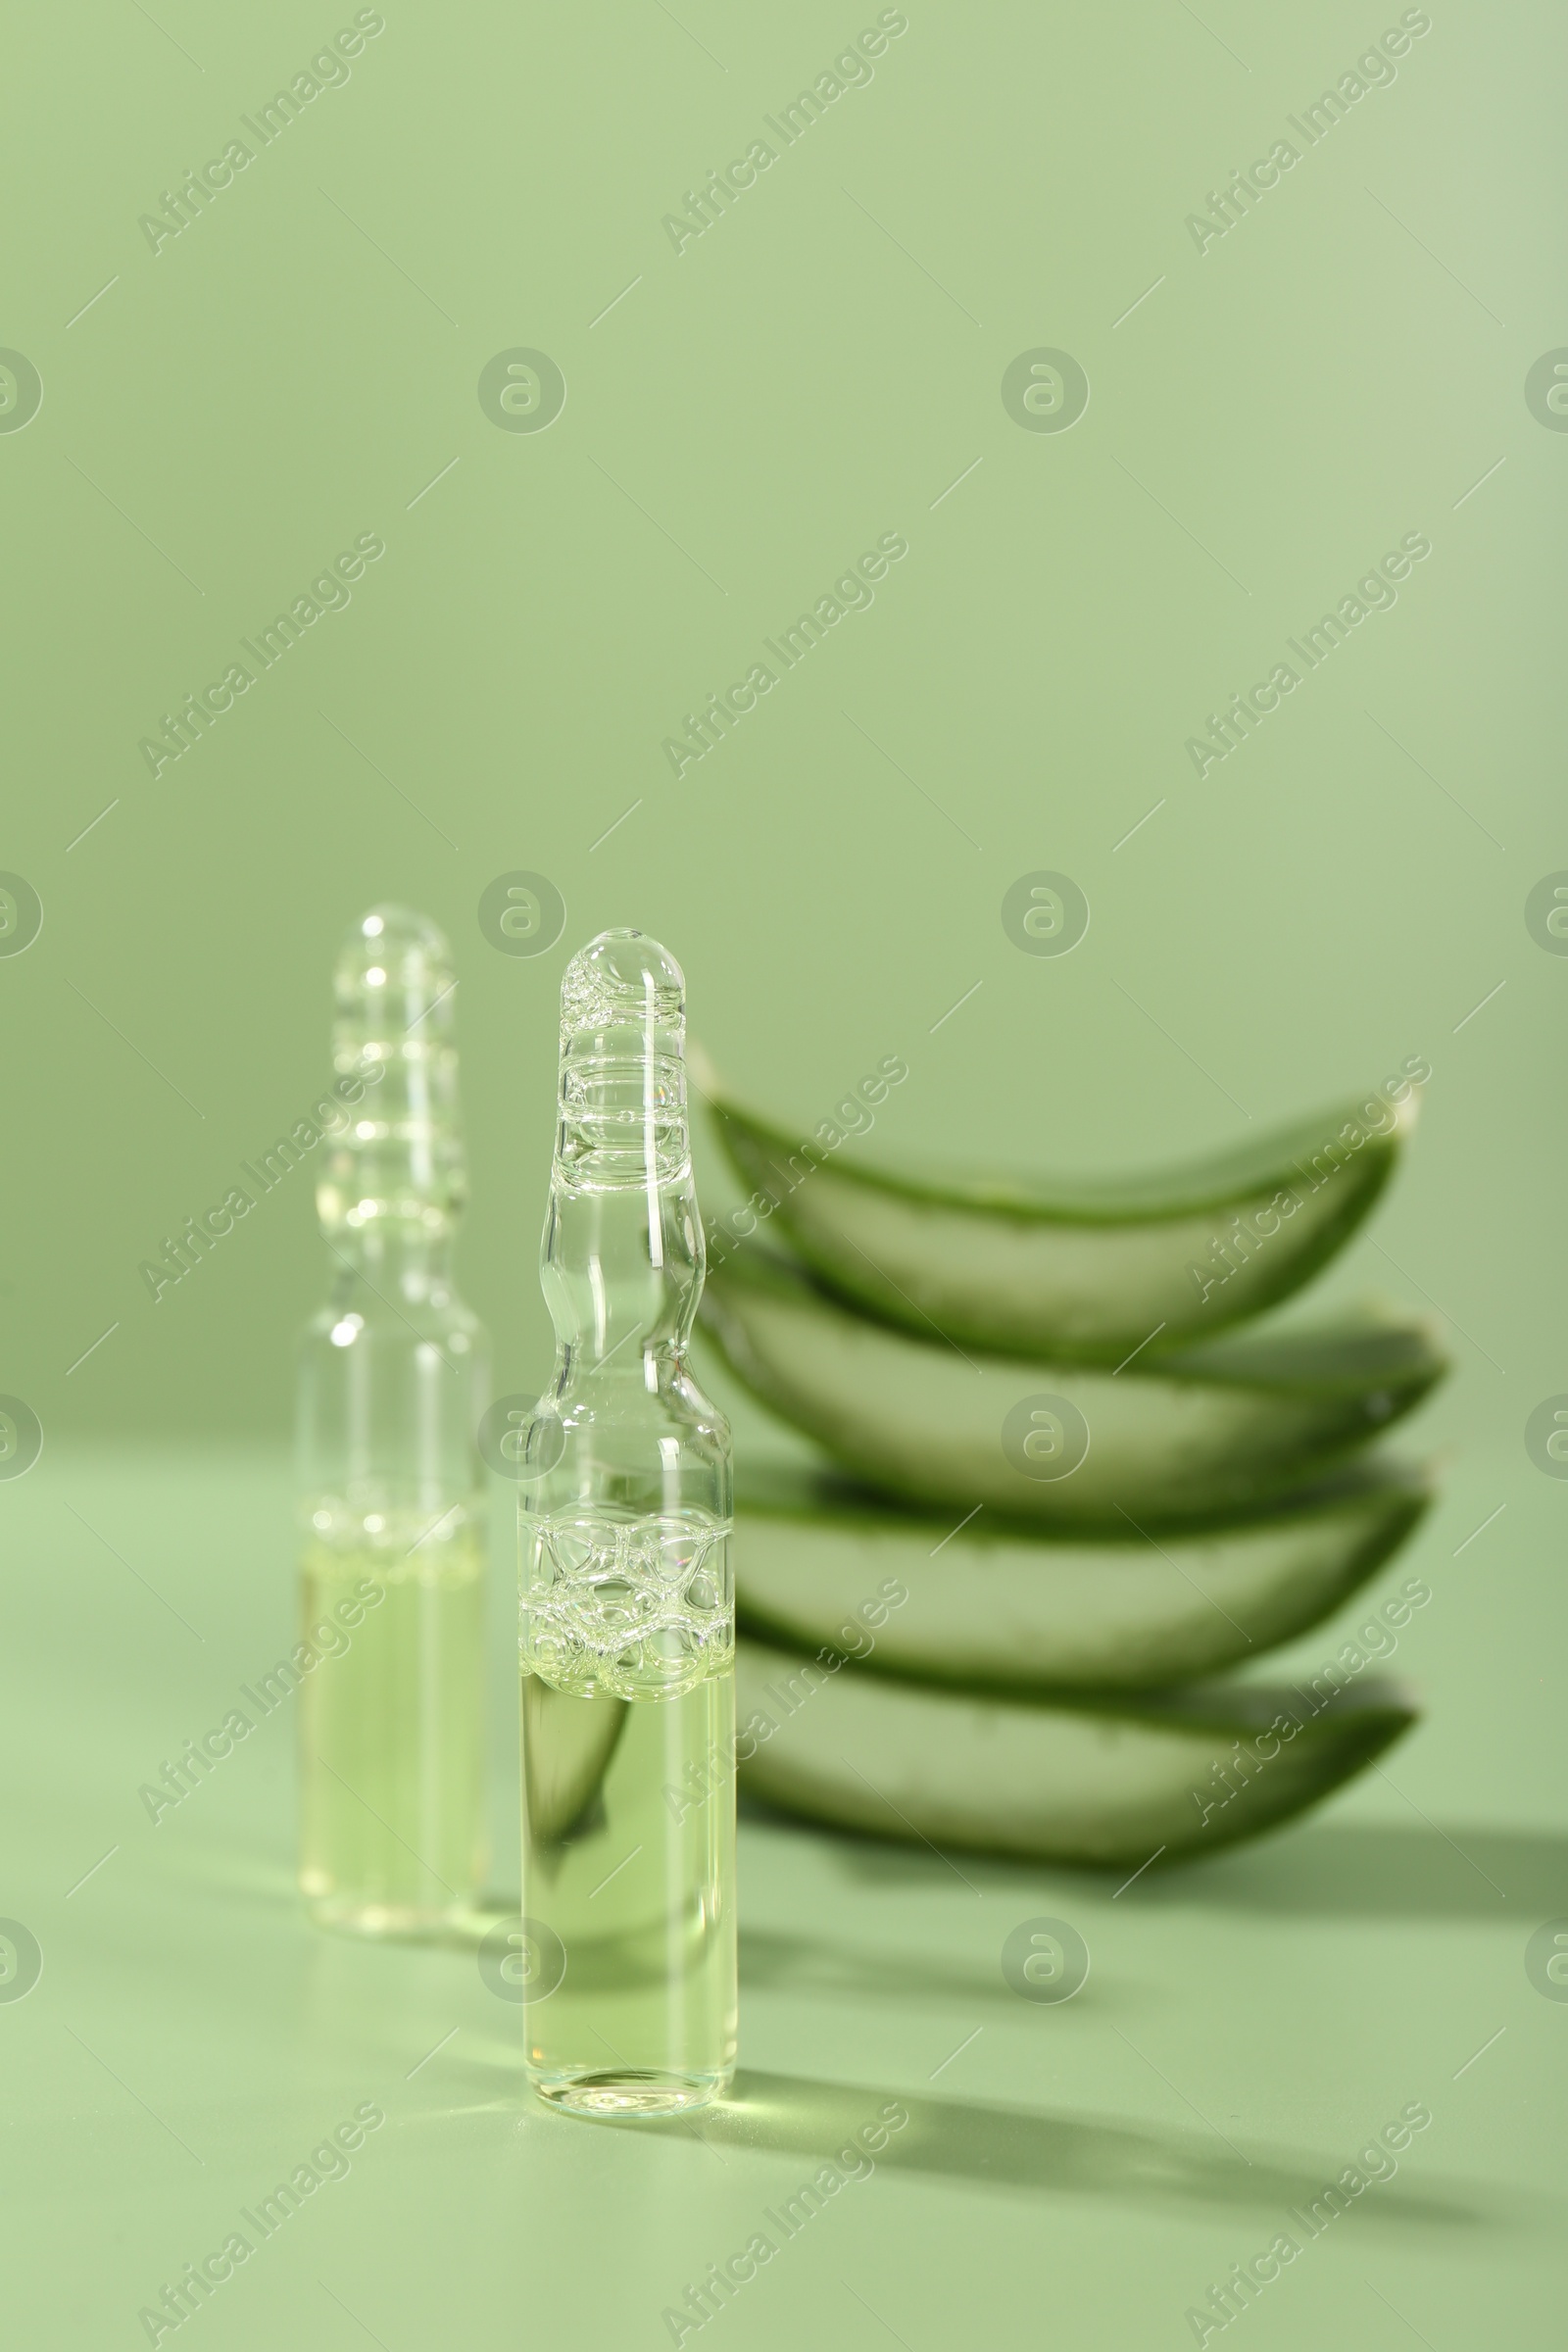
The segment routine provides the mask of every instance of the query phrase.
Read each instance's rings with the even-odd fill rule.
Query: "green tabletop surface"
[[[742,1823],[742,2068],[730,2102],[689,2123],[608,2127],[543,2113],[523,2093],[516,2009],[488,1990],[471,1948],[372,1944],[314,1932],[292,1887],[294,1722],[283,1704],[156,1824],[139,1792],[289,1647],[294,1605],[290,1484],[283,1454],[261,1448],[57,1450],[0,1493],[5,1527],[4,1737],[13,1791],[1,1909],[37,1939],[42,1975],[0,2010],[8,2129],[9,2342],[103,2348],[150,2340],[141,2313],[237,2232],[249,2249],[164,2343],[239,2347],[649,2345],[706,2337],[737,2346],[1170,2346],[1197,2340],[1209,2289],[1288,2237],[1296,2250],[1226,2325],[1261,2348],[1344,2342],[1377,2352],[1544,2341],[1561,2303],[1566,2002],[1542,1996],[1525,1971],[1530,1936],[1568,1907],[1568,1845],[1544,1824],[1560,1743],[1563,1601],[1553,1549],[1558,1488],[1519,1457],[1468,1460],[1393,1578],[1420,1572],[1434,1591],[1391,1666],[1445,1690],[1443,1709],[1354,1788],[1286,1834],[1196,1868],[1114,1881],[826,1836],[760,1815]],[[499,1502],[493,1587],[495,1888],[515,1900],[509,1567]],[[1006,1935],[1036,1917],[1066,1919],[1089,1944],[1089,1981],[1059,2006],[1019,1999],[999,1967]],[[764,2238],[706,2317],[686,2291]],[[1321,1628],[1274,1666],[1331,1655],[1338,1634]],[[258,2208],[307,2166],[296,2207]],[[1476,1669],[1496,1654],[1519,1661],[1508,1683]]]

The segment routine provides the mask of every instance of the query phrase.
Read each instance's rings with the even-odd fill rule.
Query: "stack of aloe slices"
[[[1387,1181],[1416,1103],[1349,1105],[1199,1168],[1074,1190],[918,1180],[805,1148],[717,1093],[710,1107],[766,1239],[714,1239],[703,1310],[706,1330],[744,1386],[831,1457],[826,1470],[755,1472],[737,1497],[742,1785],[779,1807],[855,1830],[1043,1859],[1119,1867],[1205,1852],[1287,1819],[1344,1783],[1410,1726],[1415,1711],[1396,1687],[1360,1680],[1336,1691],[1207,1681],[1306,1631],[1355,1593],[1403,1543],[1431,1500],[1424,1474],[1360,1450],[1424,1397],[1446,1365],[1426,1324],[1387,1305],[1279,1332],[1228,1330],[1298,1291],[1351,1235]]]

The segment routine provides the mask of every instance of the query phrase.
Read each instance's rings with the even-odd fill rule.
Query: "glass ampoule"
[[[335,969],[334,1061],[345,1123],[325,1139],[316,1205],[333,1268],[330,1301],[304,1334],[300,1388],[302,1639],[318,1659],[301,1677],[301,1886],[319,1924],[373,1935],[430,1935],[469,1919],[483,1872],[483,1652],[485,1498],[473,1435],[486,1399],[487,1338],[456,1292],[451,1255],[466,1187],[457,1087],[452,956],[442,932],[418,913],[383,905],[351,928]]]
[[[625,929],[605,932],[569,961],[562,987],[559,1130],[541,1255],[541,1281],[559,1344],[554,1381],[521,1436],[519,1502],[523,1857],[521,1980],[529,2081],[545,2100],[576,2114],[656,2115],[703,2106],[730,2083],[736,2052],[734,1639],[729,1430],[695,1383],[684,1359],[706,1266],[686,1125],[683,973],[661,946]]]

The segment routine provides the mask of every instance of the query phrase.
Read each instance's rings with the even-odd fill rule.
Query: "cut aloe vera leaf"
[[[894,1331],[849,1309],[799,1268],[751,1245],[735,1251],[709,1278],[701,1313],[733,1372],[764,1403],[818,1442],[844,1467],[894,1494],[950,1507],[957,1517],[979,1505],[1043,1524],[1123,1526],[1244,1514],[1299,1486],[1412,1408],[1446,1367],[1427,1326],[1391,1308],[1369,1308],[1334,1323],[1281,1334],[1236,1336],[1112,1371],[965,1354],[952,1346]]]
[[[613,1695],[585,1696],[558,1690],[529,1671],[521,1677],[521,1705],[524,1716],[524,1796],[532,1835],[542,1845],[556,1844],[567,1838],[582,1823],[599,1794],[603,1779],[623,1730],[629,1702]]]
[[[953,1685],[1012,1690],[1163,1689],[1257,1656],[1322,1620],[1367,1581],[1413,1529],[1432,1499],[1429,1481],[1417,1468],[1370,1463],[1295,1498],[1265,1516],[1201,1532],[1144,1537],[1123,1522],[1121,1538],[1043,1538],[1040,1531],[981,1512],[955,1535],[942,1518],[896,1509],[810,1471],[755,1472],[736,1498],[738,1608],[744,1630],[812,1651],[823,1645],[872,1671]]]
[[[737,1682],[742,1788],[766,1803],[841,1829],[1035,1860],[1131,1870],[1206,1853],[1268,1829],[1319,1801],[1386,1749],[1418,1716],[1408,1696],[1393,1683],[1348,1684],[1319,1707],[1294,1689],[1230,1684],[1174,1694],[1072,1705],[954,1691],[809,1659],[749,1639],[738,1645]]]
[[[948,1334],[962,1345],[1046,1359],[1116,1362],[1152,1337],[1164,1348],[1201,1338],[1273,1305],[1304,1284],[1348,1239],[1385,1185],[1415,1115],[1419,1094],[1408,1086],[1401,1103],[1380,1094],[1347,1103],[1221,1156],[1143,1178],[1053,1186],[1007,1180],[922,1180],[799,1142],[719,1095],[710,1099],[717,1132],[759,1213],[773,1215],[800,1255],[832,1286],[895,1325]]]

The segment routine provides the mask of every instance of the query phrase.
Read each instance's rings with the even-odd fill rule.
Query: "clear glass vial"
[[[684,976],[665,950],[632,930],[608,930],[572,958],[563,980],[558,1137],[540,1272],[559,1346],[554,1381],[523,1434],[519,1492],[523,2011],[529,2080],[545,2100],[576,2114],[655,2116],[702,2106],[724,2091],[734,2073],[737,2018],[734,1874],[734,1645],[729,1429],[693,1381],[685,1354],[704,1277],[704,1245],[692,1175],[684,1087]]]
[[[470,1917],[483,1873],[483,1638],[485,1498],[473,1435],[486,1398],[486,1334],[456,1292],[451,1256],[466,1185],[458,1105],[452,958],[444,936],[420,914],[380,906],[351,929],[335,970],[334,1093],[344,1118],[323,1136],[316,1203],[334,1270],[330,1301],[304,1334],[299,1403],[302,1536],[300,1651],[301,1887],[320,1924],[372,1935],[434,1935]]]

